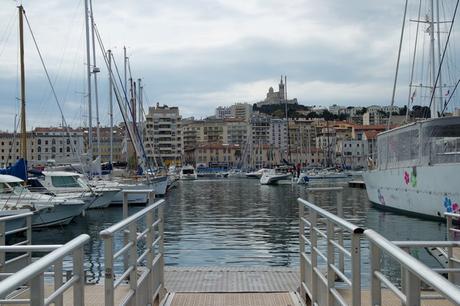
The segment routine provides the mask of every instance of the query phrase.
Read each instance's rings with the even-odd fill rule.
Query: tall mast
[[[437,38],[438,58],[438,62],[441,63],[441,56],[442,58],[441,51],[440,28],[440,15],[439,0],[437,0],[436,3],[437,9],[436,7],[437,23],[436,21],[437,27]],[[439,83],[438,81],[439,87],[439,91],[438,89],[439,95],[439,110],[440,114],[443,111],[444,107],[443,100],[442,79],[442,73],[439,73]]]
[[[87,78],[88,100],[88,149],[87,153],[89,157],[90,161],[92,161],[93,154],[92,149],[93,149],[92,144],[92,112],[91,89],[91,71],[90,48],[90,29],[88,11],[88,0],[84,0],[85,4],[85,14],[86,36],[86,50],[87,72]]]
[[[113,88],[112,69],[112,54],[111,50],[108,50],[108,54],[109,84],[109,106],[110,126],[110,164],[112,167],[113,163],[113,95],[112,97],[113,92]]]
[[[19,23],[20,45],[20,60],[21,82],[20,90],[21,112],[21,153],[23,158],[27,161],[27,144],[26,123],[26,119],[25,96],[25,75],[24,52],[24,44],[23,21],[23,14],[24,10],[22,5],[18,6],[19,12]]]
[[[93,68],[92,72],[94,75],[94,92],[95,96],[96,114],[96,118],[97,124],[96,128],[97,146],[97,154],[100,158],[101,155],[100,140],[100,125],[99,112],[98,93],[97,78],[97,74],[101,70],[97,67],[96,62],[95,37],[95,25],[94,21],[93,12],[92,0],[89,0],[90,8],[91,27],[92,41]]]
[[[430,3],[431,8],[430,25],[430,53],[431,57],[432,87],[432,96],[436,98],[436,89],[435,84],[436,80],[435,49],[434,26],[435,28],[434,15],[434,0],[431,0]],[[437,106],[435,100],[433,104],[432,102],[431,111],[431,118],[436,118],[437,116]]]
[[[127,57],[126,48],[124,45],[123,49],[124,59],[124,89],[126,93],[126,97],[128,95],[128,91],[127,84],[128,86],[127,71]],[[128,100],[126,100],[124,104],[125,108],[125,112],[127,112],[127,106]]]

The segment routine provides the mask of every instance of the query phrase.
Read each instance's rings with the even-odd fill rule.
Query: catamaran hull
[[[460,212],[460,164],[441,164],[437,165],[413,167],[383,170],[373,170],[364,172],[363,175],[369,200],[378,208],[383,209],[397,211],[412,215],[433,219],[443,219],[445,212]]]

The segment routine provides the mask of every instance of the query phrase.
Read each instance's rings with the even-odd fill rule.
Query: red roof
[[[365,135],[367,140],[373,140],[377,138],[377,134],[381,132],[380,131],[372,130],[368,130],[364,131],[364,133]]]

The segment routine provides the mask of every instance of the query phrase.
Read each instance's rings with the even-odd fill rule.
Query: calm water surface
[[[297,185],[263,186],[255,179],[230,179],[183,181],[167,195],[165,211],[165,261],[168,266],[297,266],[299,261],[298,251],[298,205],[296,201],[298,197],[307,198],[306,186]],[[346,182],[330,182],[331,186],[344,186],[343,199],[344,218],[358,225],[376,230],[391,240],[445,240],[445,224],[417,219],[380,211],[370,207],[365,190],[346,188]],[[85,248],[87,267],[91,281],[97,281],[102,277],[103,265],[103,242],[97,237],[100,231],[121,219],[121,207],[111,207],[106,209],[88,211],[86,217],[79,217],[68,226],[43,230],[34,232],[34,244],[64,243],[82,233],[91,235],[91,241]],[[336,196],[332,193],[323,193],[315,197],[314,202],[325,209],[336,212]],[[413,254],[428,263],[433,264],[433,260],[424,250]],[[387,263],[386,268],[388,273],[396,275],[400,272],[398,267]],[[367,257],[367,245],[363,245],[363,255]],[[142,207],[132,207],[131,212],[139,211]],[[329,183],[316,183],[315,186],[324,186]],[[367,260],[364,260],[364,273],[367,266]]]

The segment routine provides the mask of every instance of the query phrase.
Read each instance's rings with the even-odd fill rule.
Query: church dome
[[[274,93],[274,91],[273,87],[270,87],[269,89],[269,93]]]

